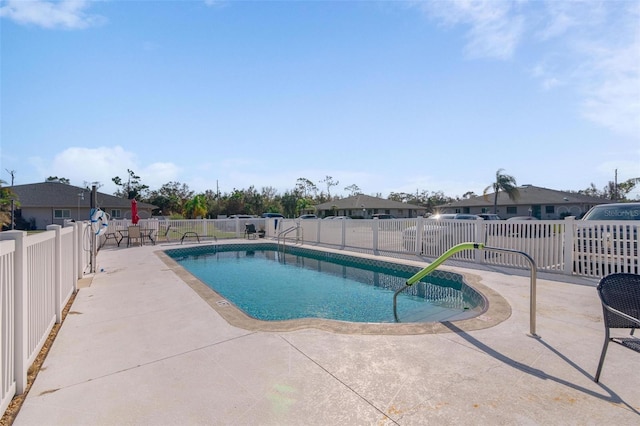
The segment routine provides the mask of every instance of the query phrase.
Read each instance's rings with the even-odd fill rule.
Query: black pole
[[[90,221],[90,231],[91,235],[90,244],[90,272],[95,274],[96,270],[96,258],[97,238],[95,233],[93,229],[93,225]],[[90,203],[90,215],[92,215],[97,204],[97,189],[95,185],[93,185],[91,190]]]

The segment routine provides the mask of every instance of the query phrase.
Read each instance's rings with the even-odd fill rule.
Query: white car
[[[583,268],[588,264],[592,265],[601,276],[616,272],[629,272],[637,274],[639,270],[638,259],[638,236],[640,229],[640,203],[636,202],[628,203],[613,203],[597,205],[591,208],[577,225],[574,245],[577,250],[575,269],[581,273]],[[589,225],[589,221],[616,221],[611,225]]]
[[[298,219],[317,219],[318,217],[314,214],[306,214],[299,216]]]
[[[475,237],[475,228],[469,224],[482,218],[472,214],[441,214],[432,216],[425,220],[422,238],[422,248],[420,252],[426,255],[433,256],[438,256],[453,246],[463,242],[474,241]],[[403,246],[405,250],[412,251],[416,250],[416,226],[412,226],[405,229],[402,236]],[[451,220],[458,220],[465,221],[459,223],[451,222]]]

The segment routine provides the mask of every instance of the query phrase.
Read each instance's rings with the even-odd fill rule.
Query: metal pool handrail
[[[286,234],[298,229],[301,228],[299,223],[296,224],[296,225],[286,229],[278,233],[277,238],[277,240],[278,252],[280,248],[280,239],[281,235],[283,239],[283,254],[284,252],[284,246],[285,246],[284,242],[286,242],[285,238]]]
[[[393,298],[393,307],[395,322],[399,322],[397,314],[397,297],[399,293],[422,279],[434,270],[447,259],[460,251],[476,249],[501,252],[518,254],[523,256],[528,260],[530,267],[530,337],[540,338],[536,333],[536,281],[537,277],[535,261],[526,253],[516,250],[486,246],[482,243],[465,242],[454,246],[445,252],[429,265],[408,279],[407,280],[404,287],[402,287],[395,292]]]

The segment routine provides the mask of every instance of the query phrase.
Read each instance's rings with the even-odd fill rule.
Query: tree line
[[[150,189],[134,171],[128,169],[125,179],[118,176],[111,178],[117,188],[113,195],[121,198],[132,199],[158,206],[153,214],[178,218],[216,218],[221,215],[245,214],[258,215],[267,212],[277,212],[289,217],[296,217],[305,211],[312,209],[314,205],[342,198],[340,195],[331,195],[332,188],[339,186],[339,181],[328,175],[317,183],[305,178],[298,178],[293,187],[281,194],[273,187],[267,186],[258,189],[252,185],[246,189],[234,189],[230,192],[221,193],[218,191],[208,190],[198,193],[190,189],[187,184],[170,181],[157,190]],[[415,193],[391,192],[387,199],[423,207],[430,213],[435,211],[438,206],[477,196],[474,192],[467,192],[461,197],[451,197],[440,191],[417,190]],[[640,178],[634,178],[620,183],[611,181],[603,189],[597,189],[593,183],[586,189],[564,191],[582,194],[613,201],[635,201],[627,197],[640,182]],[[495,211],[498,193],[502,191],[515,201],[519,196],[515,177],[505,174],[503,169],[498,169],[492,183],[485,188],[482,195],[488,200],[489,191],[493,191],[494,197],[493,202]],[[5,229],[10,222],[11,200],[18,206],[20,202],[5,181],[0,180],[0,225]],[[354,183],[343,188],[351,196],[362,194],[360,188]],[[45,180],[71,184],[68,178],[51,176]],[[384,199],[381,193],[370,194]],[[84,186],[89,189],[91,185],[85,182]]]
[[[128,170],[127,180],[116,177],[111,180],[119,187],[114,195],[126,198],[132,198],[155,205],[158,209],[154,214],[177,217],[192,218],[202,217],[215,218],[221,215],[245,214],[258,215],[267,212],[277,212],[289,217],[295,217],[310,209],[315,205],[342,198],[338,195],[331,195],[331,188],[338,186],[340,182],[331,176],[327,176],[319,182],[321,186],[306,178],[298,178],[294,187],[281,194],[272,186],[263,187],[259,190],[252,186],[247,189],[234,189],[229,193],[221,193],[211,190],[196,194],[185,184],[177,182],[168,182],[158,190],[150,190],[133,171]],[[448,196],[441,191],[420,190],[414,193],[392,192],[388,195],[387,199],[425,207],[426,211],[432,214],[439,206],[461,200],[461,198]],[[570,190],[564,191],[583,194],[607,200],[628,201],[627,196],[640,182],[640,178],[633,178],[621,183],[609,182],[602,190],[598,190],[593,183],[587,189],[575,191]],[[499,191],[505,192],[511,200],[517,200],[519,194],[515,177],[504,173],[504,169],[498,169],[493,182],[485,188],[482,195],[486,198],[491,190],[494,195],[493,202],[495,213]],[[351,196],[362,194],[360,188],[354,183],[343,188]],[[474,192],[466,192],[462,198],[468,198],[476,196]],[[382,193],[372,195],[383,198]]]

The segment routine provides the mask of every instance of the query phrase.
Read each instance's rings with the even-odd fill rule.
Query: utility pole
[[[15,204],[14,195],[11,195],[11,230],[15,230]],[[11,176],[11,187],[15,186],[14,185],[15,174],[15,170],[11,170],[5,169]]]
[[[11,170],[5,169],[11,176],[11,185],[13,188],[14,184],[15,175],[16,171],[15,170]]]

